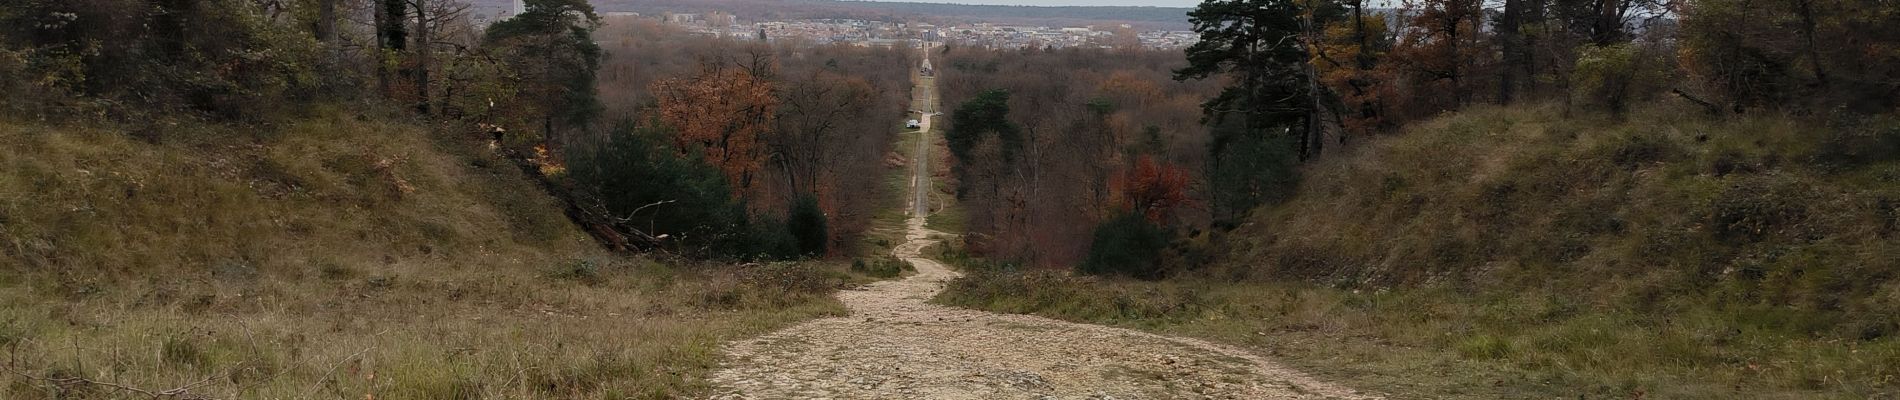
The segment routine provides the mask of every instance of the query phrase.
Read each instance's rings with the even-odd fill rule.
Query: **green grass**
[[[1900,395],[1900,257],[1900,232],[1893,223],[1900,200],[1900,124],[1886,117],[1855,121],[1817,121],[1761,115],[1716,119],[1662,105],[1640,108],[1624,121],[1589,115],[1565,116],[1550,106],[1473,109],[1419,124],[1402,134],[1380,138],[1307,167],[1299,193],[1284,204],[1260,209],[1242,226],[1212,242],[1212,265],[1184,268],[1166,282],[1137,282],[1073,277],[1064,273],[979,267],[937,299],[945,303],[1199,336],[1250,347],[1316,374],[1400,398],[1568,398],[1579,397],[1722,398],[1884,398]]]
[[[958,234],[966,231],[967,216],[956,197],[955,184],[949,163],[952,158],[949,154],[947,145],[943,140],[941,129],[931,135],[933,143],[930,149],[932,153],[931,174],[932,191],[929,195],[936,209],[926,218],[926,227],[943,233]]]
[[[78,378],[157,391],[192,385],[191,393],[218,398],[665,398],[705,395],[704,377],[718,363],[720,343],[845,310],[830,294],[836,289],[876,279],[839,262],[732,266],[609,256],[562,216],[557,205],[509,163],[489,155],[481,142],[379,117],[338,110],[316,110],[306,117],[264,128],[154,120],[149,127],[0,121],[0,145],[11,149],[0,161],[0,352],[0,398],[144,398],[132,392],[61,379]],[[152,143],[125,132],[151,128]]]
[[[912,163],[912,157],[918,136],[913,130],[896,134],[897,140],[893,147],[894,151],[906,160],[905,164],[888,168],[885,172],[885,188],[880,204],[884,205],[873,215],[870,227],[864,234],[864,238],[854,255],[861,257],[889,256],[894,248],[904,241],[910,203],[909,183]]]

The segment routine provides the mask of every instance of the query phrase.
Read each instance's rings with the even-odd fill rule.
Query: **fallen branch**
[[[320,388],[321,388],[323,383],[333,377],[336,371],[345,363],[358,358],[364,354],[374,349],[374,347],[370,347],[364,349],[345,358],[332,365],[330,369],[308,389],[305,393],[298,397],[300,399],[308,398]]]
[[[1721,107],[1714,104],[1691,95],[1679,88],[1672,89],[1672,93],[1684,99],[1702,106],[1708,114],[1715,115],[1721,113]]]

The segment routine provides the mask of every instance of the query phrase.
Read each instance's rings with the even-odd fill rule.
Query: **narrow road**
[[[907,241],[894,250],[895,255],[915,265],[918,273],[901,280],[879,282],[838,295],[853,313],[846,317],[820,319],[728,346],[728,361],[712,377],[715,399],[1358,399],[1374,398],[1349,389],[1315,380],[1241,350],[1192,339],[1168,337],[1124,329],[1066,322],[1031,316],[992,313],[928,304],[928,300],[960,274],[921,254],[942,235],[925,227],[928,208],[920,194],[908,221]],[[928,147],[918,146],[911,190],[926,191]],[[933,116],[927,111],[921,122],[926,136]]]

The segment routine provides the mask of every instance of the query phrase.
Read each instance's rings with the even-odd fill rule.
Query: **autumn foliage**
[[[884,178],[893,172],[884,163],[908,105],[914,49],[870,48],[791,41],[771,43],[699,36],[656,20],[637,17],[608,17],[596,38],[606,52],[598,87],[609,118],[653,126],[661,144],[676,157],[694,159],[712,170],[753,225],[748,234],[767,244],[752,249],[774,251],[795,243],[799,254],[836,255],[851,249],[887,197]],[[769,224],[784,224],[793,233],[780,239]]]
[[[1175,211],[1183,207],[1193,206],[1195,202],[1189,195],[1190,183],[1189,172],[1184,168],[1158,162],[1151,156],[1144,156],[1137,159],[1133,166],[1111,183],[1111,190],[1119,192],[1122,203],[1118,207],[1143,216],[1148,222],[1156,224],[1166,224]]]
[[[1172,81],[1170,71],[1184,64],[1179,51],[1126,49],[990,50],[952,45],[941,53],[937,82],[944,104],[957,105],[947,120],[946,138],[953,157],[950,163],[966,220],[968,249],[993,259],[1049,266],[1074,266],[1089,257],[1091,231],[1125,211],[1140,208],[1166,226],[1193,226],[1207,223],[1204,210],[1184,206],[1195,193],[1189,180],[1205,162],[1207,134],[1200,124],[1200,103],[1214,91],[1216,82]]]
[[[658,99],[657,113],[661,122],[675,129],[675,144],[681,151],[701,153],[710,164],[719,169],[735,192],[745,195],[761,196],[759,185],[754,184],[765,164],[765,136],[773,133],[771,129],[778,104],[775,92],[777,85],[743,69],[712,63],[693,76],[663,80],[653,84],[652,91]]]

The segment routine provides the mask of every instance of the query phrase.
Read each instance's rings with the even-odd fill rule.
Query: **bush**
[[[182,106],[222,119],[252,118],[274,111],[263,107],[279,106],[314,88],[322,52],[311,36],[300,31],[296,24],[275,20],[253,2],[241,0],[206,0],[186,2],[153,2],[130,0],[62,1],[34,0],[0,9],[0,45],[7,47],[13,61],[0,61],[0,69],[24,70],[37,79],[28,89],[43,91],[70,91],[119,102],[162,108]]]
[[[1161,267],[1161,252],[1168,244],[1168,233],[1136,213],[1121,213],[1096,228],[1087,259],[1079,267],[1080,272],[1096,275],[1119,275],[1145,279],[1158,279],[1165,276],[1165,272]]]
[[[724,255],[753,260],[787,260],[799,258],[801,255],[798,238],[793,235],[787,224],[770,217],[759,217],[746,224],[745,234],[725,244]]]
[[[880,258],[867,262],[863,259],[855,259],[850,268],[853,272],[876,278],[894,278],[914,269],[909,263],[899,259],[891,258]]]
[[[1813,163],[1826,168],[1839,169],[1849,169],[1884,162],[1900,160],[1900,120],[1890,116],[1883,116],[1855,122],[1843,127],[1827,130],[1812,158]]]
[[[597,203],[613,216],[628,219],[630,225],[647,229],[649,234],[668,236],[667,241],[680,252],[699,256],[732,255],[734,250],[751,250],[731,243],[734,238],[750,241],[743,207],[734,201],[723,177],[718,171],[696,156],[682,157],[664,138],[669,136],[664,132],[628,126],[617,129],[601,143],[577,146],[570,151],[570,177],[575,187],[575,195],[584,198],[582,204]]]
[[[1289,197],[1297,185],[1298,147],[1295,139],[1289,135],[1262,135],[1244,131],[1243,118],[1233,117],[1221,122],[1214,129],[1215,142],[1207,169],[1208,202],[1219,222],[1231,223],[1240,219],[1247,212],[1259,206],[1274,203]]]
[[[1815,199],[1810,194],[1812,189],[1787,177],[1768,175],[1742,179],[1714,198],[1704,216],[1707,225],[1718,238],[1735,243],[1750,243],[1793,233],[1788,231],[1808,219],[1809,206]]]
[[[787,218],[786,228],[797,243],[798,253],[805,256],[823,256],[826,252],[829,236],[827,225],[827,218],[814,196],[807,195],[799,197],[794,203]]]
[[[1574,84],[1572,96],[1580,102],[1604,108],[1616,114],[1622,114],[1633,101],[1650,97],[1667,83],[1670,67],[1662,53],[1630,43],[1605,46],[1587,45],[1579,49],[1575,68],[1572,77]]]

